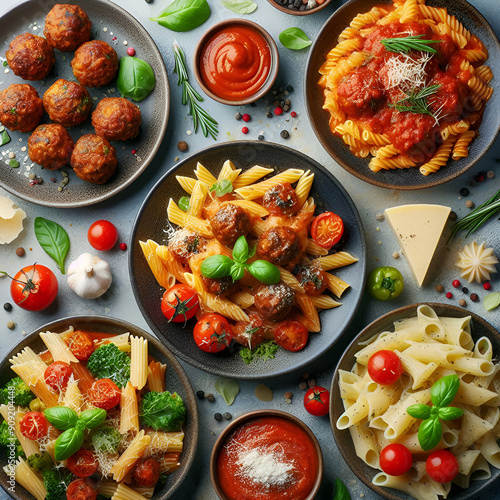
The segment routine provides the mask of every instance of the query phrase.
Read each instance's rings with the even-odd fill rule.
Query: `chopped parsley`
[[[239,354],[245,363],[249,364],[256,359],[261,359],[264,361],[268,359],[274,359],[279,347],[274,341],[267,341],[261,343],[255,347],[251,349],[244,347],[239,350]]]

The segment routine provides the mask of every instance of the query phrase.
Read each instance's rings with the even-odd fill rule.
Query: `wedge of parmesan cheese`
[[[7,244],[12,242],[20,233],[23,229],[23,221],[26,217],[26,213],[20,208],[15,205],[13,201],[6,197],[0,195],[0,244]]]

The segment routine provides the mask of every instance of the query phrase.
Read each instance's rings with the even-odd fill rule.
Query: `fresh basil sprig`
[[[300,50],[307,47],[311,45],[311,41],[305,33],[299,28],[295,27],[291,27],[286,29],[279,34],[279,39],[282,44],[287,48],[293,50]]]
[[[351,500],[351,497],[346,487],[343,482],[339,479],[336,479],[333,500]]]
[[[155,21],[159,24],[173,31],[182,32],[189,31],[201,25],[210,17],[211,11],[209,5],[206,0],[175,0],[156,18],[150,18],[149,21]]]
[[[156,80],[153,70],[147,62],[141,59],[130,56],[120,58],[119,72],[116,85],[118,90],[122,96],[130,98],[138,102],[146,98],[155,86]]]
[[[440,420],[444,421],[457,419],[463,415],[463,409],[448,406],[454,399],[460,386],[460,378],[456,375],[448,375],[435,382],[431,388],[431,395],[432,407],[424,404],[417,404],[409,406],[406,411],[411,417],[423,420],[420,426],[417,434],[419,443],[423,450],[427,451],[435,447],[440,442],[442,435],[442,426]]]
[[[215,191],[215,195],[218,197],[231,193],[233,190],[232,182],[228,179],[224,179],[212,185],[210,189],[211,193]]]
[[[56,263],[60,269],[62,274],[65,274],[64,261],[67,255],[69,249],[70,243],[69,237],[66,231],[58,224],[42,217],[36,217],[34,223],[35,235],[41,247]]]

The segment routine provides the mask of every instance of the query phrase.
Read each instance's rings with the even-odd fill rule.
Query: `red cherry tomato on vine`
[[[412,455],[406,446],[396,443],[387,445],[383,448],[380,454],[380,466],[383,472],[392,476],[399,476],[407,472],[412,467]]]
[[[33,311],[39,311],[44,309],[51,305],[57,296],[58,288],[58,283],[55,274],[48,268],[39,264],[33,264],[22,269],[16,274],[11,282],[10,290],[13,301],[20,307],[26,310]]]
[[[50,386],[53,390],[57,391],[61,391],[66,388],[70,377],[73,373],[72,367],[68,364],[64,362],[60,361],[56,361],[48,366],[45,371],[44,374],[45,383]]]
[[[279,323],[274,333],[276,343],[285,349],[292,352],[296,352],[304,348],[308,340],[308,330],[303,324],[296,320],[286,320]]]
[[[329,407],[330,395],[328,390],[319,386],[315,386],[307,391],[304,397],[304,406],[307,411],[311,414],[315,416],[323,416],[329,413]]]
[[[457,475],[459,471],[459,466],[456,458],[449,450],[438,450],[429,455],[426,461],[426,470],[428,475],[434,480],[440,483],[446,483],[452,481]]]
[[[66,496],[67,500],[96,500],[98,493],[98,489],[97,485],[92,482],[88,479],[78,479],[71,482],[68,487],[66,492]]]
[[[106,220],[98,220],[91,225],[88,231],[88,240],[91,246],[96,249],[102,251],[106,251],[112,249],[118,240],[118,232],[116,226],[112,223]]]
[[[87,361],[94,350],[94,344],[91,337],[86,332],[75,331],[68,341],[68,346],[71,351],[76,358],[81,361]]]
[[[93,383],[88,392],[88,395],[91,403],[98,408],[108,410],[119,404],[121,399],[121,392],[117,385],[110,379],[99,379]]]
[[[344,225],[342,220],[339,216],[332,212],[324,212],[314,218],[311,228],[311,235],[318,245],[325,248],[330,248],[334,245],[339,242],[344,232]]]
[[[193,333],[194,339],[198,347],[204,351],[212,353],[219,352],[226,348],[232,340],[233,334],[232,328],[225,317],[219,314],[213,313],[207,313],[202,316],[196,324]]]
[[[400,377],[403,372],[403,367],[399,358],[393,351],[385,350],[376,351],[369,359],[368,364],[368,372],[371,378],[377,383],[383,385],[390,385],[395,383]]]
[[[21,434],[27,438],[34,441],[46,436],[48,432],[48,422],[45,416],[39,412],[34,411],[30,412],[27,412],[22,418],[19,424]]]
[[[165,292],[162,299],[161,308],[162,312],[169,322],[183,322],[185,323],[195,315],[199,307],[198,297],[195,291],[186,285],[182,284],[177,284]]]
[[[82,448],[69,457],[67,461],[67,468],[75,475],[80,478],[85,478],[90,476],[96,472],[98,468],[98,462],[96,456],[91,451],[87,449]]]

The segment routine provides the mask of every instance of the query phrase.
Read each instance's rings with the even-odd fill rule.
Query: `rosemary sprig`
[[[454,238],[458,232],[467,230],[466,238],[473,232],[480,228],[486,221],[500,211],[500,189],[497,193],[484,203],[472,211],[467,215],[453,225],[448,241]]]
[[[218,129],[218,122],[205,111],[198,103],[204,100],[197,91],[193,88],[189,82],[184,52],[176,40],[174,42],[173,47],[175,62],[174,72],[178,74],[178,86],[182,86],[182,105],[189,104],[189,110],[188,114],[192,116],[194,131],[196,133],[199,125],[205,137],[209,135],[215,140],[217,139]]]
[[[410,93],[406,93],[406,97],[392,104],[389,104],[389,107],[393,107],[399,111],[404,112],[410,112],[416,114],[427,114],[434,117],[429,107],[428,97],[434,95],[439,89],[442,86],[438,84],[436,85],[432,85],[418,89],[413,89]]]
[[[440,43],[442,40],[430,40],[422,39],[423,35],[412,35],[412,36],[382,39],[381,42],[389,52],[407,53],[413,50],[432,53],[435,54],[437,49],[427,44]]]

